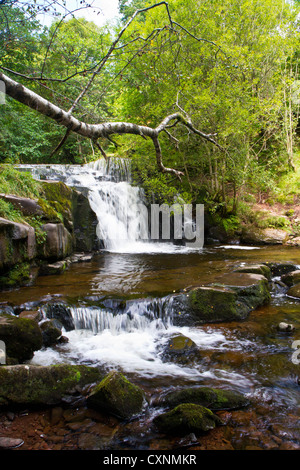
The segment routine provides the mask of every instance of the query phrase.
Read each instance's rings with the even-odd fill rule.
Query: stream
[[[279,246],[208,246],[198,251],[169,243],[154,243],[149,240],[140,240],[138,234],[145,221],[136,219],[129,209],[144,198],[140,189],[131,185],[129,168],[120,160],[108,169],[101,161],[82,167],[77,166],[30,167],[36,178],[59,180],[80,190],[88,188],[89,200],[99,219],[99,237],[105,240],[103,249],[93,257],[91,261],[71,264],[64,274],[38,277],[33,285],[0,293],[0,301],[10,304],[22,311],[40,308],[45,314],[48,305],[57,304],[67,306],[71,311],[74,328],[62,332],[68,339],[68,343],[35,352],[31,363],[43,365],[63,363],[93,365],[105,371],[117,369],[146,391],[150,404],[149,408],[143,416],[128,423],[120,423],[99,415],[87,416],[86,412],[80,426],[73,430],[63,418],[48,434],[48,444],[51,448],[142,449],[175,450],[185,446],[190,449],[287,449],[300,446],[299,403],[299,366],[292,361],[292,343],[300,338],[300,300],[289,298],[274,281],[270,304],[253,311],[245,320],[237,322],[207,324],[196,327],[173,326],[171,296],[186,288],[211,282],[222,273],[228,273],[241,264],[288,261],[300,266],[299,248]],[[201,385],[238,391],[249,397],[251,403],[248,409],[222,413],[227,424],[194,441],[190,435],[185,442],[156,433],[150,424],[157,410],[151,403],[162,392],[191,385]],[[183,362],[165,360],[162,354],[163,347],[174,333],[181,333],[195,342],[200,352],[200,358]],[[292,323],[296,329],[290,333],[279,332],[277,326],[281,322]],[[109,230],[121,235],[110,240],[108,236]],[[61,439],[51,440],[51,436],[61,436]],[[97,435],[95,426],[102,429]]]

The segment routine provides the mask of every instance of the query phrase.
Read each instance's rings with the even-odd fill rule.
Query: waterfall
[[[142,188],[132,185],[130,166],[128,159],[111,157],[107,161],[103,158],[83,165],[64,165],[60,164],[50,165],[18,165],[19,171],[30,171],[35,179],[39,179],[64,182],[65,184],[82,192],[88,197],[91,208],[98,217],[97,235],[105,250],[113,252],[126,253],[169,253],[189,251],[189,248],[181,245],[176,245],[171,242],[154,242],[150,240],[148,225],[149,219],[148,211]]]

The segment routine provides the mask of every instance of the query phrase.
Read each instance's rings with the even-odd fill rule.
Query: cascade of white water
[[[96,214],[98,219],[97,234],[105,250],[122,253],[168,253],[189,251],[188,247],[166,243],[151,242],[148,228],[149,218],[148,210],[145,204],[142,189],[131,184],[131,173],[128,159],[111,157],[107,161],[103,158],[83,165],[19,165],[20,170],[30,171],[36,179],[40,179],[63,182],[67,185],[83,192],[88,198],[92,209]]]

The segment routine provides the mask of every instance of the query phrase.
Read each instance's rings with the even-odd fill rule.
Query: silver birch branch
[[[180,179],[183,173],[175,169],[164,167],[162,160],[162,153],[159,141],[159,135],[169,127],[172,120],[176,126],[179,122],[180,123],[196,134],[217,146],[220,150],[224,150],[215,140],[212,134],[206,134],[194,127],[190,119],[184,116],[180,113],[176,113],[166,116],[160,124],[156,128],[125,122],[108,122],[96,124],[89,124],[79,120],[73,116],[70,112],[65,111],[21,84],[13,80],[4,74],[0,72],[0,79],[4,82],[7,95],[43,115],[52,119],[58,124],[68,129],[68,133],[72,131],[82,136],[90,139],[96,143],[99,138],[105,138],[109,139],[112,134],[127,134],[138,135],[144,138],[151,138],[155,147],[157,165],[161,172],[174,174]]]

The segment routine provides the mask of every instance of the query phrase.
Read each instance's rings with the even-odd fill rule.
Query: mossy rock
[[[237,308],[237,294],[232,290],[226,287],[204,286],[203,287],[195,288],[188,293],[188,303],[194,314],[198,320],[202,321],[210,322],[227,321],[241,319],[241,315]]]
[[[170,392],[168,393],[157,401],[156,405],[162,405],[170,407],[174,407],[184,403],[191,403],[201,405],[214,411],[221,410],[231,410],[243,408],[249,405],[249,400],[240,393],[228,390],[217,389],[208,387],[189,387],[184,389]]]
[[[116,371],[111,371],[101,382],[94,387],[87,400],[88,406],[108,413],[116,416],[122,419],[127,419],[141,412],[144,402],[144,395],[141,389],[132,383],[120,373]]]
[[[50,320],[43,321],[40,325],[40,326],[42,333],[43,340],[43,344],[45,347],[49,347],[55,345],[58,341],[59,339],[62,335],[62,330],[57,327],[57,323],[54,319],[50,319]]]
[[[101,379],[98,369],[81,365],[78,366],[61,364],[61,365],[44,366],[26,365],[4,366],[0,366],[0,405],[5,406],[24,406],[51,405],[59,403],[68,396],[80,394],[82,389],[86,386],[92,384]]]
[[[189,338],[179,333],[177,334],[173,334],[166,344],[163,347],[163,351],[161,357],[163,361],[173,361],[179,363],[185,364],[200,356],[199,349],[195,343]]]
[[[73,226],[72,207],[72,196],[73,190],[66,185],[62,182],[52,181],[41,181],[42,186],[44,194],[44,197],[49,205],[58,215],[63,221],[68,230],[71,230]],[[43,210],[47,213],[47,208],[42,206]]]
[[[300,270],[296,270],[282,276],[281,279],[287,286],[292,287],[292,286],[297,284],[300,283]]]
[[[249,265],[241,266],[234,270],[236,271],[234,272],[259,274],[265,276],[269,281],[271,278],[271,268],[264,264],[255,264],[253,265]]]
[[[34,351],[41,349],[43,343],[41,330],[36,321],[26,318],[21,318],[14,316],[5,314],[0,316],[0,339],[6,344],[6,353],[8,357],[16,359],[21,363],[32,358],[34,354]]]
[[[242,304],[250,311],[270,302],[271,298],[268,280],[263,275],[251,273],[229,273],[219,277],[214,285],[222,286],[226,288],[229,288],[237,294],[239,303]]]
[[[293,297],[299,299],[300,299],[300,282],[289,289],[287,293],[288,296]]]
[[[298,269],[297,265],[294,264],[288,261],[284,262],[265,262],[264,264],[270,268],[273,276],[281,276],[296,270]]]
[[[214,429],[217,425],[221,425],[222,423],[219,417],[217,416],[209,409],[197,404],[186,403],[179,405],[170,411],[169,411],[155,417],[153,422],[160,432],[173,435],[185,435],[191,433],[202,434]]]

